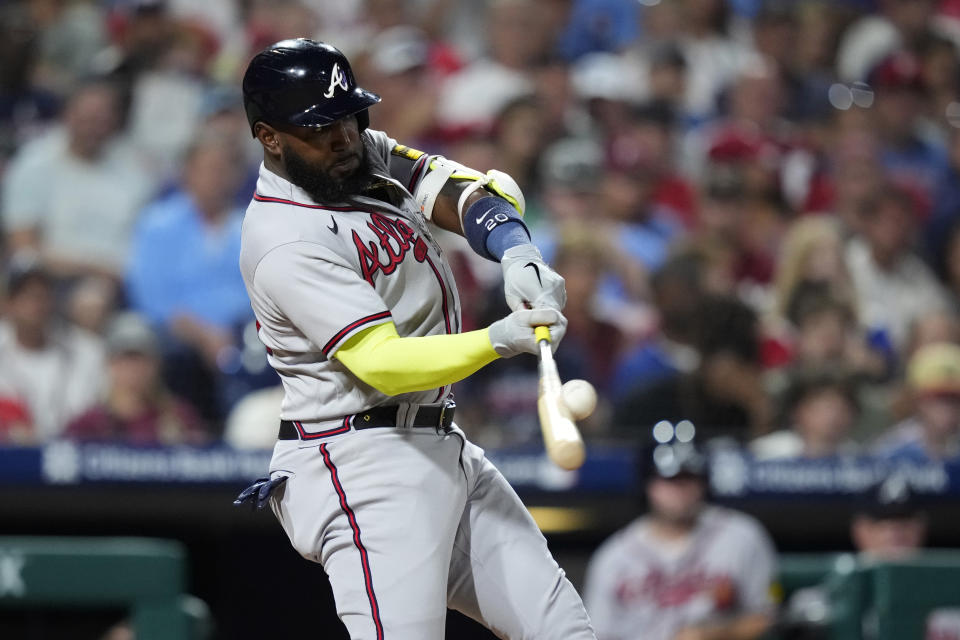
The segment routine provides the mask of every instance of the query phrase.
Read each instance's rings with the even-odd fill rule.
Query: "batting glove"
[[[233,502],[234,506],[242,506],[246,501],[250,503],[251,508],[262,509],[268,504],[271,493],[278,487],[282,485],[289,478],[286,476],[279,476],[273,479],[267,478],[259,478],[250,486],[243,490]]]
[[[550,308],[540,308],[538,309],[521,309],[490,325],[489,330],[490,341],[497,353],[504,358],[509,358],[521,353],[539,354],[539,349],[534,332],[534,327],[543,325],[548,326],[551,334],[551,347],[554,351],[566,332],[567,320],[558,310]]]
[[[531,244],[513,246],[506,250],[501,261],[504,280],[504,291],[507,304],[514,311],[525,308],[550,308],[562,311],[566,302],[565,280],[545,263],[536,247]]]

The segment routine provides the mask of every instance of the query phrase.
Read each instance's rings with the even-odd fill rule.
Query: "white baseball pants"
[[[319,442],[284,440],[275,445],[270,474],[290,477],[271,499],[273,509],[296,550],[307,559],[322,563],[332,585],[338,613],[353,640],[442,640],[447,606],[459,611],[487,626],[500,638],[512,640],[596,640],[579,596],[551,555],[544,537],[512,488],[477,446],[465,440],[457,427],[446,434],[423,428],[379,428],[348,432]]]

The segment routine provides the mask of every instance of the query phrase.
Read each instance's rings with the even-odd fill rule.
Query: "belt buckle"
[[[456,404],[452,399],[446,400],[441,408],[439,419],[438,428],[446,430],[448,428],[445,423],[445,418],[447,410],[450,409],[451,411],[456,408]]]

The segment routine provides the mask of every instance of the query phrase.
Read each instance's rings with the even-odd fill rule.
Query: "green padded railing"
[[[183,640],[192,638],[191,619],[181,606],[181,599],[186,589],[186,554],[183,546],[175,541],[141,538],[0,537],[0,607],[40,607],[83,608],[123,606],[129,609],[131,622],[139,640]]]
[[[832,607],[829,637],[835,640],[862,640],[865,617],[877,631],[876,640],[923,639],[927,617],[937,607],[960,607],[960,550],[928,550],[916,556],[897,562],[873,563],[859,559],[853,554],[785,554],[780,557],[780,580],[787,597],[799,588],[821,585],[827,590]]]
[[[882,564],[872,567],[873,602],[878,616],[878,640],[898,640],[906,638],[924,638],[926,618],[933,609],[941,607],[960,607],[960,553],[954,552],[931,552],[903,562]]]
[[[779,581],[785,595],[788,596],[800,588],[811,587],[822,583],[825,578],[833,569],[835,561],[840,554],[834,553],[792,553],[790,554],[781,554],[778,559],[779,571]]]

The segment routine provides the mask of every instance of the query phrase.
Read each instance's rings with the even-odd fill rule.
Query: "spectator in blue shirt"
[[[589,53],[600,51],[604,52],[621,50],[637,39],[639,14],[637,3],[630,0],[577,0],[572,3],[566,27],[560,37],[559,47],[564,57],[570,61]]]
[[[652,277],[651,284],[654,305],[658,313],[658,324],[656,333],[622,358],[613,379],[613,394],[616,400],[620,400],[634,388],[693,371],[699,363],[699,355],[694,344],[698,302],[703,293],[701,272],[705,267],[697,256],[689,252],[681,252],[669,259]]]
[[[241,168],[235,160],[239,155],[232,140],[216,136],[200,138],[186,153],[182,182],[172,193],[147,207],[135,232],[132,255],[127,274],[127,289],[131,306],[151,320],[164,338],[166,365],[169,381],[175,392],[186,395],[216,416],[216,384],[211,382],[233,349],[237,330],[251,318],[252,314],[238,267],[242,212],[236,205],[234,196],[241,178]],[[207,375],[206,384],[193,378],[197,363]]]
[[[918,194],[923,202],[929,201],[936,193],[937,180],[949,169],[949,158],[946,150],[935,136],[929,135],[923,125],[923,113],[926,91],[918,59],[910,53],[898,52],[885,59],[873,69],[868,77],[868,82],[876,92],[874,111],[876,117],[875,126],[882,143],[880,158],[881,162],[895,182]]]

